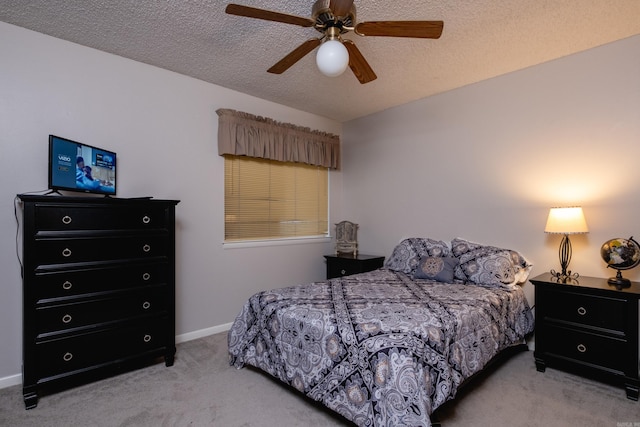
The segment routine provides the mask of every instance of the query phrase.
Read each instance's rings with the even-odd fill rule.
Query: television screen
[[[49,139],[49,188],[53,190],[65,190],[112,195],[116,195],[116,153],[56,136],[50,134]]]

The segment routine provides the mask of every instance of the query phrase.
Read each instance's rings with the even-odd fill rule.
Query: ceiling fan
[[[348,65],[360,83],[364,84],[375,80],[377,76],[353,41],[340,37],[350,31],[361,36],[377,36],[439,39],[443,29],[443,21],[373,21],[356,23],[356,9],[353,0],[318,0],[313,4],[311,18],[303,17],[235,4],[228,4],[224,12],[228,14],[314,28],[324,36],[308,39],[266,71],[270,73],[281,74],[317,47],[320,46],[316,59],[320,71],[329,76],[341,75]]]

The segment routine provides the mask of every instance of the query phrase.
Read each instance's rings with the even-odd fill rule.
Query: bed
[[[516,251],[455,239],[450,244],[429,238],[410,238],[399,243],[383,268],[370,272],[319,282],[259,292],[248,299],[239,313],[228,334],[230,363],[237,368],[250,365],[264,371],[360,426],[431,426],[430,416],[442,403],[454,398],[460,385],[481,370],[500,352],[522,342],[533,330],[533,317],[521,286],[528,276],[531,265]]]

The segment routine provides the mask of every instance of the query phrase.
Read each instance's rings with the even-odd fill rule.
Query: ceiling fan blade
[[[333,13],[335,17],[340,17],[347,16],[351,10],[353,5],[353,0],[331,0],[329,6]]]
[[[357,47],[351,40],[344,40],[343,43],[349,53],[349,65],[352,71],[361,84],[364,84],[375,80],[377,77],[375,73]]]
[[[291,52],[270,68],[267,71],[274,74],[281,74],[314,49],[321,44],[321,39],[309,39],[303,43]]]
[[[356,25],[355,32],[360,35],[367,36],[409,37],[414,38],[429,38],[436,39],[441,36],[443,28],[443,21],[372,21],[370,22],[363,22]]]
[[[296,25],[304,27],[310,27],[314,26],[315,22],[308,18],[276,12],[235,4],[228,4],[225,10],[226,13],[234,15],[259,19]]]

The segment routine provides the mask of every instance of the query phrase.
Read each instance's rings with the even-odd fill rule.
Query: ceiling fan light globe
[[[349,53],[343,44],[337,40],[328,40],[321,45],[317,53],[316,60],[317,66],[321,73],[329,77],[335,77],[340,75],[347,69],[349,62]]]

